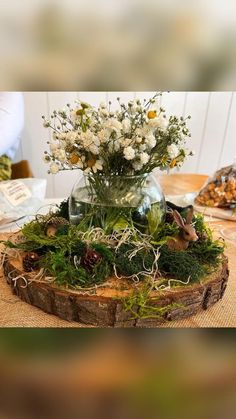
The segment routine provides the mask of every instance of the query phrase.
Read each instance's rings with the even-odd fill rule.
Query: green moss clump
[[[64,218],[69,221],[69,199],[65,199],[67,200],[62,201],[58,207],[58,209],[55,214],[56,216]]]
[[[167,246],[162,246],[160,250],[160,256],[158,260],[158,266],[160,271],[177,279],[184,281],[186,281],[190,278],[189,282],[195,282],[200,280],[204,275],[207,271],[205,266],[192,254],[188,252],[184,251],[179,251],[169,250]]]
[[[139,273],[139,272],[147,271],[151,270],[155,259],[153,252],[145,250],[138,251],[134,257],[130,258],[128,257],[130,253],[136,249],[133,245],[123,244],[119,248],[115,255],[115,263],[118,273],[125,276],[131,276]]]

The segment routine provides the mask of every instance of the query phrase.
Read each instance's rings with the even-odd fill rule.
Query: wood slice
[[[7,282],[12,287],[12,292],[24,301],[43,310],[43,311],[69,321],[76,321],[81,323],[103,327],[154,327],[166,321],[181,319],[193,315],[202,310],[206,310],[222,298],[224,294],[229,276],[228,261],[224,255],[222,262],[214,272],[204,278],[201,283],[187,286],[176,287],[167,291],[151,291],[147,306],[153,307],[156,312],[160,313],[159,309],[164,308],[164,313],[160,314],[150,315],[148,317],[140,318],[140,308],[137,304],[132,306],[132,312],[125,308],[124,300],[133,294],[135,288],[132,282],[124,279],[120,280],[114,277],[110,278],[101,286],[89,291],[75,291],[70,289],[60,288],[54,284],[34,281],[33,278],[36,273],[27,273],[23,270],[21,257],[15,258],[8,256],[4,263],[4,271]]]

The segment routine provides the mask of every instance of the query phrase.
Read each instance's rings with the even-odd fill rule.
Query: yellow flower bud
[[[149,119],[153,119],[156,118],[157,114],[157,111],[156,110],[152,110],[150,111],[149,111],[147,115]]]
[[[78,116],[82,116],[85,112],[84,111],[84,109],[79,109],[76,111],[76,115]]]
[[[73,165],[78,163],[79,161],[79,156],[78,155],[74,153],[74,155],[73,153],[70,157],[70,163],[73,164]]]

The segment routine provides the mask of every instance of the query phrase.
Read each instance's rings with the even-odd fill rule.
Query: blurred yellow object
[[[157,112],[158,111],[152,110],[150,111],[149,111],[147,115],[149,119],[153,119],[156,118],[157,114]]]

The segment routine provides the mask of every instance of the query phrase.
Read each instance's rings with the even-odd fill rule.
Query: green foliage
[[[47,273],[55,278],[55,282],[59,285],[64,286],[70,285],[71,286],[84,286],[86,283],[86,271],[78,273],[78,271],[73,263],[71,263],[71,259],[68,256],[63,250],[59,250],[53,252],[49,251],[41,261],[41,265],[46,269]]]
[[[137,274],[146,270],[148,271],[152,269],[152,266],[154,262],[154,253],[143,249],[137,252],[136,255],[129,259],[129,254],[136,249],[134,245],[124,244],[119,247],[119,248],[115,255],[115,264],[118,272],[122,275],[127,276],[131,276]]]
[[[49,275],[55,276],[57,283],[64,286],[85,287],[103,282],[112,272],[115,265],[118,275],[129,277],[138,275],[140,280],[144,280],[145,275],[139,273],[152,270],[155,257],[152,248],[141,246],[143,237],[137,229],[133,229],[133,210],[117,208],[116,220],[108,215],[107,208],[94,206],[92,216],[90,210],[79,225],[61,226],[55,237],[48,237],[45,233],[45,226],[50,218],[50,214],[44,217],[38,217],[33,221],[25,225],[22,229],[22,238],[18,243],[14,243],[9,240],[5,242],[6,247],[18,249],[24,251],[36,251],[41,258],[41,264],[46,267]],[[188,249],[184,251],[172,251],[168,249],[166,243],[169,238],[178,235],[179,229],[176,224],[167,222],[159,224],[160,219],[158,209],[154,205],[149,214],[145,216],[146,224],[141,225],[145,231],[149,228],[154,238],[150,242],[155,250],[161,252],[158,261],[158,268],[161,275],[178,279],[184,281],[196,282],[219,263],[225,246],[223,240],[213,240],[211,231],[204,221],[203,215],[195,215],[193,222],[200,240],[190,243]],[[120,232],[126,225],[126,221],[133,232],[130,242],[126,242],[119,246],[117,250],[110,245],[101,242],[87,243],[81,240],[82,232],[90,229],[94,224],[103,228],[109,240],[109,234],[116,230]],[[79,264],[74,264],[75,255],[79,261],[83,257],[88,246],[97,251],[103,258],[89,271]]]
[[[67,200],[62,201],[58,207],[58,209],[55,214],[56,216],[64,218],[69,221],[69,199],[65,199]]]
[[[212,238],[212,232],[210,228],[207,225],[204,220],[204,216],[201,214],[195,214],[193,218],[193,222],[195,229],[198,234],[200,233],[200,236],[204,235],[208,237],[210,241]]]
[[[61,249],[61,250],[48,252],[41,260],[41,265],[45,268],[49,275],[55,277],[55,281],[58,285],[63,286],[69,286],[73,287],[78,288],[88,287],[103,282],[111,273],[112,266],[107,258],[102,258],[99,263],[95,265],[92,271],[88,271],[82,266],[78,263],[74,264],[74,256],[69,254]],[[80,250],[82,251],[83,247],[81,246]],[[77,253],[77,258],[79,258]]]
[[[150,301],[150,293],[152,290],[151,285],[146,284],[136,291],[129,297],[124,299],[123,303],[125,311],[130,312],[134,319],[143,319],[154,318],[162,320],[164,319],[166,314],[172,309],[179,308],[183,306],[176,303],[169,304],[163,307],[155,306],[155,303],[159,301],[159,297],[153,298]]]
[[[105,260],[111,264],[115,263],[114,262],[114,255],[113,251],[104,244],[102,243],[93,243],[91,246],[91,247],[102,255]]]
[[[170,237],[172,237],[176,236],[179,232],[179,227],[174,222],[172,223],[168,223],[166,222],[159,225],[153,237],[153,244],[157,245],[161,246],[159,245],[165,244]]]
[[[183,281],[187,281],[189,277],[190,279],[189,283],[198,281],[206,273],[206,269],[202,263],[197,259],[195,255],[191,254],[190,252],[182,251],[169,250],[167,246],[163,245],[160,250],[160,256],[158,260],[158,265],[161,272]]]
[[[159,204],[153,204],[147,214],[148,226],[149,234],[153,237],[156,233],[158,229],[158,228],[161,224],[162,216],[162,212],[160,208]]]
[[[199,262],[204,263],[206,263],[213,266],[218,264],[221,256],[224,251],[225,245],[223,241],[221,239],[213,241],[208,238],[208,239],[204,240],[200,240],[196,242],[190,244],[190,245],[187,251],[188,254],[192,255],[197,258]]]

